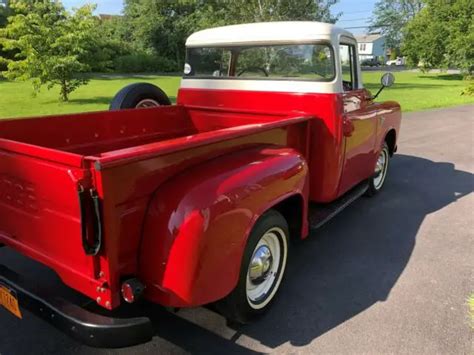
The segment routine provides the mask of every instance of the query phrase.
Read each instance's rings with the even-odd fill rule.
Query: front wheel
[[[271,305],[281,284],[287,264],[289,239],[288,225],[284,217],[278,211],[270,210],[259,219],[251,232],[243,257],[238,285],[227,297],[216,304],[217,309],[230,321],[245,324],[265,312]]]
[[[388,171],[389,165],[390,153],[389,148],[386,142],[385,142],[379,155],[376,164],[373,176],[369,180],[368,185],[368,189],[366,194],[369,196],[373,196],[379,192],[382,188],[385,182]]]

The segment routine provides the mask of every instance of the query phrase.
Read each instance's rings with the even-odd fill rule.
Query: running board
[[[333,202],[326,204],[310,204],[309,211],[309,221],[311,229],[318,229],[334,217],[348,206],[353,202],[363,195],[368,189],[368,185],[366,180],[355,187]]]

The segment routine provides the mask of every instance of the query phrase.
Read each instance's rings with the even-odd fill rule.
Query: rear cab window
[[[334,54],[332,47],[325,43],[317,43],[313,44],[294,44],[272,45],[229,47],[228,48],[216,47],[188,48],[184,74],[186,78],[245,79],[290,80],[331,81],[336,77]]]

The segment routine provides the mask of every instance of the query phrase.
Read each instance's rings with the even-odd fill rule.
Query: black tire
[[[374,174],[368,181],[368,189],[366,195],[370,197],[375,195],[379,193],[382,189],[385,183],[388,174],[390,163],[390,151],[388,146],[385,141],[379,156],[384,154],[385,158],[385,165],[380,173],[383,174],[382,178],[381,183],[377,183],[377,179],[379,175]]]
[[[262,315],[269,309],[275,299],[283,280],[288,258],[289,234],[289,230],[287,222],[283,216],[278,212],[274,210],[268,210],[257,222],[252,230],[247,243],[242,260],[240,274],[237,286],[227,297],[219,301],[215,305],[217,310],[232,323],[245,324]],[[261,247],[256,249],[260,240],[264,241],[264,237],[269,235],[275,233],[276,239],[280,246],[281,254],[278,266],[277,271],[268,273],[263,279],[271,278],[275,275],[272,285],[260,300],[254,302],[248,297],[247,288],[247,277],[250,281],[249,267],[254,255]]]
[[[171,105],[171,102],[165,92],[153,84],[147,83],[134,83],[136,84],[131,84],[125,87],[118,92],[113,99],[109,107],[109,110],[115,110],[130,109],[144,107],[150,107],[166,105]],[[150,104],[143,107],[142,102],[147,102]]]

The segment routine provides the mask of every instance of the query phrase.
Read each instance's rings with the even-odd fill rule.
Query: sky
[[[88,3],[92,3],[97,4],[97,13],[102,14],[120,14],[123,7],[123,4],[121,0],[62,0],[62,3],[69,9],[76,7],[79,7],[83,5]]]
[[[333,13],[343,13],[336,25],[344,28],[353,27],[367,26],[376,0],[340,0],[337,4],[332,7]],[[94,1],[88,0],[63,0],[64,5],[68,8],[78,7],[86,3],[92,2],[98,4],[97,13],[104,14],[120,14],[123,6],[121,0],[98,0]],[[348,31],[358,34],[366,32],[366,28],[353,28]]]
[[[342,12],[342,15],[336,23],[339,26],[344,28],[353,27],[357,27],[366,26],[370,23],[370,19],[376,0],[340,0],[337,4],[332,7],[332,13],[338,13]],[[348,28],[350,32],[358,34],[367,32],[367,28],[354,28],[352,29]]]

